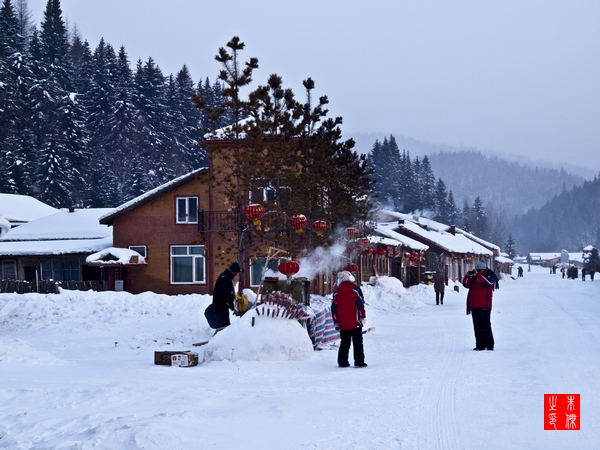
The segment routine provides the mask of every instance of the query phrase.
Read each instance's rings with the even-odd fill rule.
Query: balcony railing
[[[201,234],[213,232],[235,232],[239,231],[238,217],[236,212],[226,211],[210,211],[202,210],[198,212],[198,230]],[[273,212],[274,213],[267,213],[264,217],[260,219],[264,226],[271,229],[275,224],[283,219],[284,223],[287,222],[287,215]],[[247,221],[244,216],[242,225],[247,225],[252,221]]]

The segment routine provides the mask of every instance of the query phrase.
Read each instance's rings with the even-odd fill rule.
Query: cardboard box
[[[190,367],[198,365],[198,353],[189,351],[155,351],[154,360],[155,365],[165,365],[183,367]]]

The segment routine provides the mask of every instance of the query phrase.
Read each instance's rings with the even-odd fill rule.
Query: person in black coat
[[[223,272],[219,276],[216,281],[213,294],[214,322],[215,327],[218,331],[223,328],[230,325],[229,310],[235,311],[235,292],[234,279],[236,275],[242,271],[242,270],[238,262],[234,262]]]

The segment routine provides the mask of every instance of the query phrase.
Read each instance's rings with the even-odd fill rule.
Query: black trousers
[[[440,303],[440,301],[443,305],[444,292],[445,291],[436,291],[436,305]]]
[[[481,350],[485,349],[490,350],[494,350],[494,341],[490,319],[492,310],[480,308],[474,308],[471,312],[473,323],[476,342],[476,348]]]
[[[349,353],[351,342],[353,347],[354,365],[360,365],[364,364],[364,355],[363,342],[362,327],[349,330],[341,330],[340,333],[341,341],[338,353],[338,364],[343,366],[348,364]]]

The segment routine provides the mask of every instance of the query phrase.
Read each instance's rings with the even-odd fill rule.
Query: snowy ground
[[[600,281],[567,280],[535,267],[521,279],[503,281],[495,296],[492,323],[497,346],[494,352],[475,352],[471,318],[465,315],[465,290],[447,292],[444,306],[436,306],[431,286],[398,291],[367,288],[367,314],[374,331],[365,335],[366,369],[337,368],[335,349],[305,353],[306,339],[304,331],[279,319],[258,319],[250,329],[245,315],[203,348],[190,344],[208,339],[212,333],[201,314],[211,298],[197,295],[173,297],[150,294],[102,293],[66,291],[58,296],[0,294],[0,448],[21,449],[265,449],[598,449],[600,430]],[[581,431],[543,431],[543,395],[547,393],[581,393]],[[188,369],[153,365],[154,351],[162,349],[208,351],[212,360]]]

